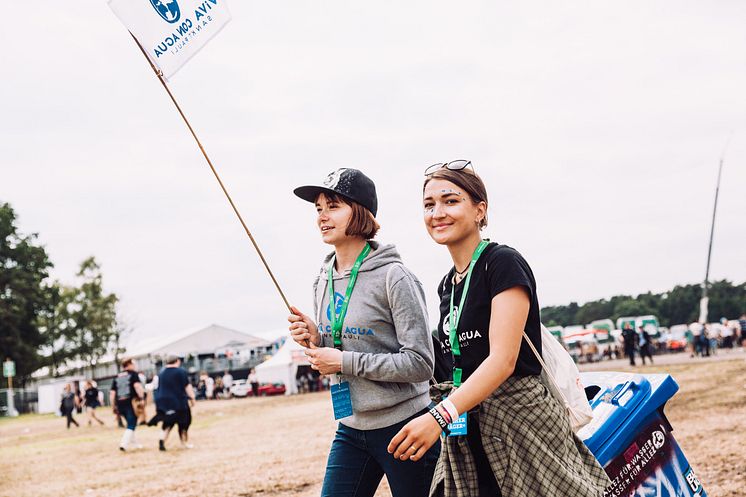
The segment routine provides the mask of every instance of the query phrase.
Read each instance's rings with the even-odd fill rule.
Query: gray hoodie
[[[426,408],[430,401],[428,380],[433,376],[434,356],[424,295],[421,283],[403,264],[395,246],[370,242],[372,250],[362,263],[350,301],[342,332],[342,345],[343,355],[341,380],[349,382],[354,415],[340,420],[344,425],[361,430],[379,429],[399,422]],[[322,339],[322,346],[333,347],[331,328],[327,269],[333,253],[326,257],[314,287],[314,314]],[[336,305],[341,305],[349,280],[349,269],[340,274],[334,269],[333,278]]]

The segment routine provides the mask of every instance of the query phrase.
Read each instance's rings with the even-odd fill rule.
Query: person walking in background
[[[67,429],[70,429],[70,425],[73,424],[77,427],[79,427],[78,422],[74,419],[73,415],[78,405],[78,399],[76,395],[73,391],[72,387],[69,383],[65,384],[61,398],[60,410],[61,414],[65,416],[67,421]]]
[[[446,164],[435,164],[426,170],[423,191],[424,222],[430,237],[449,251],[453,265],[439,283],[440,315],[438,321],[439,353],[453,363],[452,380],[438,384],[439,403],[407,424],[391,441],[388,450],[397,460],[419,459],[424,451],[439,440],[442,430],[448,435],[448,424],[466,414],[465,431],[445,437],[430,492],[431,497],[453,496],[486,497],[601,497],[610,480],[591,452],[573,431],[565,408],[549,391],[541,378],[542,366],[537,357],[542,351],[540,311],[535,277],[529,265],[519,252],[508,246],[482,239],[481,230],[487,226],[488,199],[484,182],[469,167],[471,161],[454,161]]]
[[[196,396],[197,400],[207,400],[206,389],[206,381],[207,375],[205,371],[201,371],[200,374],[197,385],[197,394]]]
[[[743,349],[746,349],[746,313],[743,313],[740,317],[738,321],[740,330],[739,338],[740,340],[740,344]]]
[[[195,405],[195,394],[186,371],[181,367],[181,359],[175,355],[169,355],[166,359],[166,365],[159,374],[159,387],[155,395],[159,415],[162,420],[162,430],[159,440],[159,451],[166,451],[165,444],[174,425],[178,426],[179,437],[183,448],[192,448],[188,441],[188,430],[192,420],[190,407]]]
[[[710,355],[709,325],[703,322],[701,332],[699,336],[699,349],[701,357],[709,357]]]
[[[232,396],[231,392],[231,388],[233,384],[233,377],[231,373],[227,370],[225,370],[222,378],[223,392],[223,398],[231,398]]]
[[[204,372],[205,378],[204,376],[205,388],[205,395],[207,400],[212,400],[213,398],[215,387],[215,380],[211,376]]]
[[[85,387],[83,401],[86,411],[89,417],[88,425],[91,426],[93,420],[97,421],[100,425],[104,426],[104,422],[96,416],[96,409],[101,406],[100,393],[94,382],[89,380],[85,382]]]
[[[695,337],[693,332],[691,326],[687,326],[685,333],[686,344],[687,342],[686,348],[690,355],[690,358],[694,358],[696,349],[695,344]]]
[[[73,385],[73,390],[75,394],[76,398],[76,410],[78,414],[82,414],[83,412],[84,392],[80,390],[80,383],[76,381]]]
[[[721,332],[722,342],[722,347],[729,350],[733,348],[733,339],[735,331],[733,323],[729,322],[725,317],[721,319],[722,328]]]
[[[259,384],[255,369],[252,367],[248,376],[247,380],[251,387],[252,392],[252,396],[256,398],[259,396]]]
[[[645,361],[646,357],[649,359],[651,364],[653,364],[653,359],[652,354],[653,346],[650,335],[644,328],[645,327],[640,326],[638,340],[639,338],[639,347],[641,360],[643,365],[647,364]]]
[[[708,333],[710,354],[713,355],[717,355],[717,350],[718,350],[721,338],[721,327],[716,325],[715,327],[710,327],[710,333]]]
[[[418,461],[396,461],[387,452],[387,446],[392,436],[411,419],[426,411],[430,401],[428,383],[433,374],[434,360],[424,292],[419,281],[404,265],[396,248],[373,241],[380,227],[375,219],[378,203],[375,186],[371,179],[357,169],[343,168],[330,173],[321,186],[303,186],[293,190],[297,196],[315,205],[317,228],[324,243],[333,246],[334,250],[326,256],[314,284],[314,309],[312,318],[292,306],[289,318],[291,337],[305,348],[312,368],[323,374],[333,374],[332,399],[335,417],[339,422],[328,458],[321,497],[368,497],[374,495],[384,474],[394,497],[426,497],[430,484],[440,445],[423,449]],[[300,378],[308,388],[308,375],[304,373]]]
[[[214,380],[215,382],[213,391],[213,395],[212,400],[216,400],[220,399],[223,395],[224,389],[222,378],[221,376],[217,375]]]
[[[138,448],[142,447],[135,441],[135,431],[138,420],[133,403],[142,405],[144,402],[144,388],[136,369],[136,365],[134,360],[127,358],[122,361],[121,365],[122,371],[114,378],[110,392],[110,400],[115,414],[119,414],[125,418],[127,425],[119,445],[120,451],[126,451],[131,447]]]
[[[638,338],[636,332],[632,327],[630,323],[625,323],[624,328],[622,334],[624,345],[624,350],[625,354],[629,360],[630,366],[635,366],[635,351]]]

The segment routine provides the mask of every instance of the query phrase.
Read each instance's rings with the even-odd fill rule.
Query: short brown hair
[[[426,186],[430,180],[437,179],[442,179],[453,183],[467,192],[475,204],[483,202],[488,205],[488,200],[487,191],[484,183],[480,177],[472,170],[467,168],[459,170],[451,170],[444,167],[434,172],[426,177],[423,186],[423,193]],[[486,227],[488,223],[486,211],[484,218],[480,221],[479,228],[480,230]]]
[[[348,236],[356,236],[368,240],[373,239],[381,227],[370,210],[358,203],[336,194],[329,192],[324,192],[326,199],[331,202],[340,202],[344,203],[352,208],[352,215],[344,233]]]
[[[123,369],[126,368],[133,363],[133,359],[131,358],[126,358],[121,361],[121,366]]]

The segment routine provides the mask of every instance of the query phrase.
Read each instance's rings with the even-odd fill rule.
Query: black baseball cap
[[[369,210],[375,216],[377,212],[378,203],[375,185],[372,180],[359,170],[351,168],[341,168],[329,173],[323,181],[321,186],[313,185],[301,186],[294,190],[295,195],[308,202],[315,203],[316,199],[320,193],[331,193],[339,195],[349,200],[356,202]]]

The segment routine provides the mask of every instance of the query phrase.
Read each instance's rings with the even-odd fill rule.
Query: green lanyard
[[[330,300],[330,311],[332,331],[334,343],[334,347],[341,350],[342,346],[341,335],[342,337],[343,322],[346,315],[351,295],[356,282],[359,270],[362,263],[371,250],[371,246],[367,243],[358,256],[350,272],[350,279],[346,291],[344,300],[339,315],[336,311],[336,307],[333,283],[333,273],[336,256],[332,257],[328,269],[328,284]]]
[[[462,371],[460,364],[460,360],[461,352],[457,334],[459,321],[465,304],[472,272],[475,265],[480,256],[489,243],[489,240],[482,240],[473,253],[466,278],[458,310],[458,313],[454,307],[454,300],[456,283],[454,279],[452,287],[450,303],[449,330],[449,338],[452,354],[454,357],[453,382],[454,387],[458,387],[461,385]]]

